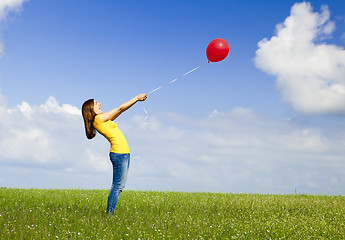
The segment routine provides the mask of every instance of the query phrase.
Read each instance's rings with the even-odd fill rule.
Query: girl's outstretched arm
[[[139,94],[139,95],[128,101],[124,103],[118,107],[108,112],[104,113],[103,112],[100,116],[101,121],[105,122],[109,120],[114,120],[120,115],[135,104],[138,101],[145,101],[147,97],[147,94]]]

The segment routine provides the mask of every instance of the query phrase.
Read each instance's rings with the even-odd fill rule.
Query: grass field
[[[236,194],[136,191],[124,191],[121,195],[114,217],[108,217],[105,212],[108,190],[64,190],[18,189],[0,188],[0,239],[345,239],[345,196],[288,195]]]

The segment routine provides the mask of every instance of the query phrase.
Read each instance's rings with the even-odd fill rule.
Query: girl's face
[[[98,103],[98,102],[94,100],[94,111],[98,116],[98,114],[102,114],[101,105],[101,103]]]

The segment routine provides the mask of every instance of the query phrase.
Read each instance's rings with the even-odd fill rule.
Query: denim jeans
[[[109,215],[113,215],[115,210],[116,205],[120,194],[124,188],[126,183],[128,172],[130,161],[130,154],[121,154],[110,152],[109,156],[113,166],[113,180],[111,188],[109,194],[108,199],[107,212]]]

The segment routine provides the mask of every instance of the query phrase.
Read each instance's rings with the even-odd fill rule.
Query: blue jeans
[[[130,161],[130,154],[121,154],[110,152],[109,156],[113,166],[113,179],[112,186],[109,193],[108,199],[107,212],[109,215],[113,215],[115,210],[116,205],[120,194],[124,188],[126,183],[128,172]]]

